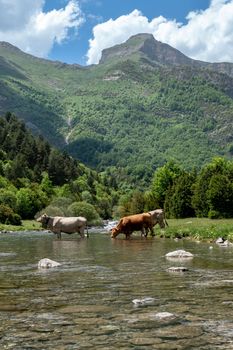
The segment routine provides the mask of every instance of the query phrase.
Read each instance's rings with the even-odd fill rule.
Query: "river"
[[[0,234],[0,348],[18,350],[34,349],[59,350],[88,349],[106,350],[119,349],[147,349],[188,350],[195,349],[222,350],[233,349],[233,247],[220,247],[215,244],[199,243],[188,240],[175,240],[154,238],[142,239],[136,235],[130,240],[124,240],[120,235],[114,240],[104,233],[91,232],[89,239],[82,239],[74,235],[63,235],[61,241],[57,240],[55,235],[43,232]],[[193,259],[182,261],[167,260],[165,254],[176,249],[183,249],[194,254]],[[39,260],[46,257],[61,263],[61,267],[39,270],[37,266]],[[189,270],[182,273],[169,272],[168,267],[183,266]]]

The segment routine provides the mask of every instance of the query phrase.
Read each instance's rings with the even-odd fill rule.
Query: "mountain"
[[[101,59],[99,63],[105,63],[110,60],[118,58],[125,59],[132,56],[134,54],[139,54],[143,58],[150,61],[150,63],[155,63],[159,65],[166,65],[173,66],[183,65],[202,68],[207,68],[213,70],[217,72],[224,73],[232,77],[233,77],[233,63],[210,63],[192,59],[182,54],[179,50],[175,49],[167,44],[162,43],[154,39],[154,36],[151,34],[139,34],[134,36],[133,36],[123,44],[117,45],[111,48],[103,50]]]
[[[155,40],[151,34],[140,34],[132,37],[124,43],[104,50],[99,64],[85,67],[46,60],[34,57],[5,42],[0,42],[0,114],[11,111],[24,120],[34,133],[41,134],[56,146],[64,150],[90,167],[101,170],[111,167],[124,168],[128,175],[145,183],[149,181],[154,170],[168,160],[174,159],[187,168],[200,167],[216,155],[232,157],[233,149],[233,63],[211,63],[194,60],[168,45]]]

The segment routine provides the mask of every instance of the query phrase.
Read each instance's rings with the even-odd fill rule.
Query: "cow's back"
[[[152,219],[150,214],[148,213],[142,213],[140,214],[136,214],[128,216],[122,218],[121,223],[122,226],[125,227],[132,227],[132,229],[137,230],[141,230],[142,226],[151,227],[152,223]]]
[[[86,227],[87,223],[87,222],[86,218],[82,217],[61,217],[57,223],[57,224],[62,232],[71,233],[79,231],[80,228],[82,228]]]

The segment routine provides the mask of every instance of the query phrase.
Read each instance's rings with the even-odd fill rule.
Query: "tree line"
[[[155,208],[164,208],[166,212],[166,216],[172,218],[201,217],[207,217],[212,219],[223,218],[229,218],[233,217],[233,161],[220,157],[215,157],[211,161],[201,168],[199,172],[195,169],[191,171],[187,171],[175,162],[171,161],[156,170],[152,179],[150,187],[147,191],[143,192],[136,191],[132,191],[130,195],[121,198],[119,207],[120,215],[130,214],[133,212],[147,211]]]
[[[74,216],[81,215],[86,216],[89,222],[95,224],[101,223],[103,219],[116,218],[157,208],[165,208],[167,218],[178,218],[192,217],[227,218],[233,217],[233,161],[219,157],[214,158],[199,170],[188,171],[174,161],[167,162],[156,170],[150,180],[145,168],[144,176],[148,178],[142,189],[137,184],[138,178],[133,188],[132,174],[128,175],[119,166],[118,170],[108,167],[104,172],[98,173],[86,167],[66,153],[59,151],[52,147],[40,136],[33,136],[27,129],[24,123],[11,113],[8,113],[0,119],[0,223],[21,225],[21,219],[33,219],[40,211],[45,211],[50,215]],[[140,177],[143,177],[143,169],[140,167]]]

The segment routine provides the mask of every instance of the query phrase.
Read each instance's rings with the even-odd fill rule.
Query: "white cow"
[[[88,236],[87,219],[84,217],[64,217],[56,216],[54,217],[46,215],[48,214],[44,214],[38,218],[37,221],[41,223],[43,228],[47,229],[51,231],[56,234],[59,239],[61,239],[61,232],[67,233],[70,234],[78,232],[81,236],[81,237],[85,237],[84,233],[85,227],[87,230],[87,238]]]
[[[168,225],[168,224],[165,217],[165,213],[163,209],[156,209],[152,211],[149,211],[150,216],[151,214],[152,220],[153,226],[154,226],[158,223],[160,226],[160,228],[165,228],[165,225],[169,226]]]

